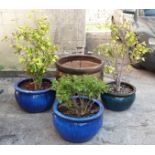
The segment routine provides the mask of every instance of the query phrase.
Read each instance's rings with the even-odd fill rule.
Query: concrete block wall
[[[49,21],[51,25],[51,30],[50,35],[53,39],[56,44],[58,44],[59,48],[59,49],[58,53],[61,55],[65,54],[76,53],[77,51],[77,47],[82,47],[79,52],[84,52],[85,44],[85,10],[71,9],[66,9],[62,10],[56,9],[49,9],[51,10],[45,9],[47,10],[0,10],[0,35],[1,37],[7,34],[9,34],[16,29],[17,25],[23,25],[27,18],[28,19],[27,15],[32,11],[34,11],[36,16],[40,16],[44,15],[47,16]],[[0,65],[2,65],[5,67],[4,70],[20,70],[21,66],[19,65],[17,57],[9,46],[9,43],[5,42],[1,42],[0,45]]]
[[[111,33],[110,31],[106,31],[104,32],[86,32],[86,51],[84,52],[88,53],[92,53],[95,48],[100,44],[104,44],[108,43],[111,37]]]

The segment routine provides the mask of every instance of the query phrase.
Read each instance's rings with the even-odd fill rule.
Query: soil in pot
[[[67,62],[63,64],[65,67],[71,67],[72,66],[74,68],[81,68],[94,67],[98,65],[99,64],[94,62],[83,60],[84,61],[75,60],[73,61]]]
[[[96,114],[99,110],[99,106],[93,102],[85,99],[77,99],[75,100],[70,100],[72,101],[72,105],[69,107],[65,105],[67,104],[62,104],[64,103],[58,105],[58,110],[65,115],[68,116],[79,118],[92,116],[92,115]]]
[[[107,92],[112,93],[124,95],[122,94],[128,94],[133,92],[133,88],[128,85],[127,85],[123,83],[121,83],[120,87],[120,91],[118,92],[116,88],[116,84],[114,83],[110,83],[109,86],[109,91]]]
[[[18,86],[21,88],[27,90],[34,91],[35,89],[35,87],[34,82],[30,81],[29,81],[22,83]],[[49,81],[43,81],[40,89],[41,90],[47,89],[51,87],[51,82]]]

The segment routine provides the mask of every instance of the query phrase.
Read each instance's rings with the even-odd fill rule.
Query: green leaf
[[[51,36],[49,37],[49,33],[50,26],[47,17],[42,16],[44,17],[38,17],[37,19],[35,16],[33,21],[31,17],[30,20],[31,25],[27,23],[24,25],[19,26],[16,31],[11,33],[11,36],[7,37],[10,40],[12,48],[15,50],[15,54],[17,54],[19,59],[19,62],[23,65],[24,69],[29,75],[33,77],[35,85],[37,86],[41,86],[42,78],[45,73],[47,70],[47,68],[57,60],[56,51],[57,51],[57,47],[53,42]]]

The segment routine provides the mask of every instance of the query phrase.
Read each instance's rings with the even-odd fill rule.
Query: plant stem
[[[42,77],[35,77],[34,80],[34,84],[35,90],[41,89],[42,83]]]
[[[120,72],[119,70],[118,75],[116,79],[116,91],[119,92],[120,92],[121,84],[121,80],[123,69],[125,57],[127,52],[125,50],[127,49],[126,44],[123,40],[122,42],[123,44],[122,49],[123,53],[122,51],[123,55],[122,60],[120,66]]]
[[[120,82],[119,73],[118,64],[119,66],[118,61],[118,54],[116,54],[120,52],[118,52],[119,48],[118,50],[118,46],[119,45],[115,44],[116,48],[115,60],[114,64],[115,62],[115,72],[114,77],[116,84],[116,91],[119,92],[120,90]],[[115,53],[115,52],[114,51],[114,53]]]

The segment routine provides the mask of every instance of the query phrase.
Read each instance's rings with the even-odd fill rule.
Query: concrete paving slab
[[[113,112],[105,109],[104,116],[104,124],[99,132],[93,139],[88,142],[82,144],[82,145],[87,144],[101,145],[104,144],[155,144],[155,74],[146,71],[134,69],[127,77],[126,75],[125,81],[129,82],[136,86],[137,90],[136,97],[136,101],[129,110],[122,112]],[[43,113],[33,114],[27,113],[20,108],[16,102],[14,96],[14,90],[13,86],[15,81],[20,78],[0,78],[0,87],[4,89],[4,92],[0,96],[0,144],[31,144],[64,145],[73,144],[63,140],[57,133],[54,128],[52,122],[51,110]],[[106,80],[110,80],[107,77]]]

